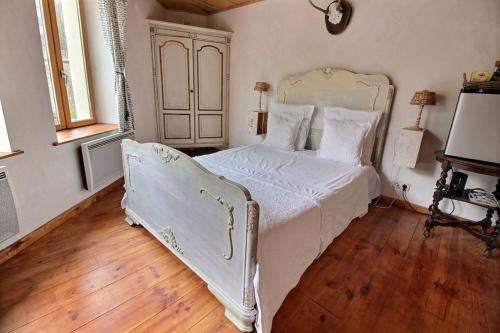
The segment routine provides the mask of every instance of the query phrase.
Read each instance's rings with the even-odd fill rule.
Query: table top
[[[446,156],[444,153],[444,150],[439,150],[435,152],[436,159],[440,162],[447,161],[453,166],[459,169],[470,171],[476,173],[497,177],[500,177],[500,165],[492,163],[475,161],[457,157]]]

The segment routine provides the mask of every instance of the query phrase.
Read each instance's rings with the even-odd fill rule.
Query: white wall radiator
[[[86,181],[86,186],[89,191],[93,191],[107,185],[111,182],[116,180],[123,176],[123,168],[121,156],[121,141],[128,138],[133,140],[134,136],[133,130],[128,132],[112,134],[108,136],[81,144]]]
[[[0,243],[9,238],[19,233],[19,226],[16,208],[12,191],[10,186],[7,172],[7,168],[2,166],[0,169]]]

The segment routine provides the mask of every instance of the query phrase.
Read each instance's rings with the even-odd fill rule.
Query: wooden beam
[[[169,10],[173,10],[187,12],[202,15],[211,15],[219,12],[228,10],[251,4],[258,2],[263,0],[157,0],[165,9]]]
[[[16,242],[4,249],[0,251],[0,265],[16,255],[42,237],[85,209],[91,206],[100,199],[109,193],[123,186],[124,182],[123,177],[74,206],[64,212]]]

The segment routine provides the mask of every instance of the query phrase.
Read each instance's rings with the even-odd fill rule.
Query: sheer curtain
[[[113,59],[115,75],[115,93],[117,101],[119,118],[119,131],[124,132],[134,129],[134,120],[131,97],[128,84],[125,73],[126,49],[126,28],[128,0],[98,0],[102,28],[106,42],[110,50]]]

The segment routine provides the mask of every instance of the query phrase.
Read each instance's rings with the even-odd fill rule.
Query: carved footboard
[[[252,331],[256,313],[253,283],[256,260],[259,208],[257,203],[253,201],[247,188],[211,173],[198,163],[183,153],[161,144],[140,144],[131,140],[123,140],[122,147],[126,192],[122,205],[126,212],[127,220],[130,224],[141,224],[207,283],[210,290],[226,308],[226,315],[241,331]]]

